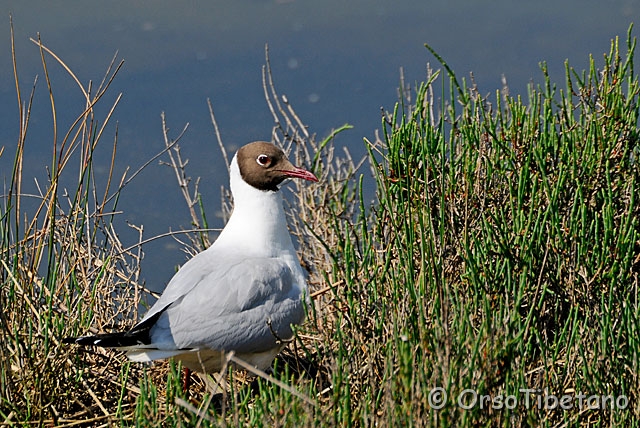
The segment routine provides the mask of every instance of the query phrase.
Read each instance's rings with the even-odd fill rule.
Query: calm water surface
[[[35,192],[34,176],[43,182],[52,144],[51,115],[37,47],[27,40],[40,33],[42,40],[71,67],[83,83],[100,81],[114,53],[126,62],[99,109],[103,116],[120,92],[124,93],[105,140],[113,139],[117,120],[119,148],[117,163],[119,176],[128,165],[135,170],[163,147],[159,113],[165,112],[174,137],[188,121],[189,129],[181,144],[183,155],[190,159],[189,175],[202,178],[201,188],[210,219],[219,206],[220,186],[228,180],[212,131],[206,100],[211,98],[226,146],[233,148],[255,139],[269,139],[272,124],[260,81],[265,47],[268,42],[276,86],[319,137],[347,122],[356,128],[340,135],[335,143],[362,154],[362,137],[372,138],[380,123],[380,107],[392,108],[396,98],[401,66],[409,83],[422,81],[427,62],[436,63],[423,46],[425,42],[433,46],[462,78],[472,70],[481,93],[488,94],[501,87],[501,75],[506,75],[512,94],[525,94],[528,81],[542,82],[538,62],[547,60],[553,79],[562,83],[565,58],[578,69],[587,67],[590,52],[599,62],[616,34],[624,40],[629,24],[640,15],[640,2],[624,0],[596,1],[584,0],[517,2],[504,0],[477,2],[468,0],[440,1],[326,0],[322,2],[286,0],[194,1],[190,2],[61,0],[56,2],[4,0],[0,2],[0,115],[0,146],[6,149],[0,160],[0,178],[4,181],[10,170],[19,128],[9,40],[9,14],[13,15],[22,92],[29,93],[35,75],[40,75],[26,151],[25,192]],[[144,225],[146,237],[189,226],[188,211],[181,198],[172,170],[154,163],[126,189],[120,203],[121,220]],[[145,246],[143,273],[150,287],[161,291],[177,265],[186,260],[177,243],[169,238]],[[83,99],[75,84],[53,61],[49,61],[61,129],[67,129],[83,106]],[[135,237],[123,227],[122,239],[133,244]]]

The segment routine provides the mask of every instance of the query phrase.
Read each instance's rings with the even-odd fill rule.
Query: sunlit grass
[[[95,118],[93,109],[117,72],[115,65],[99,88],[81,87],[88,104],[69,131],[56,129],[48,183],[42,183],[39,208],[29,213],[22,208],[22,155],[29,123],[30,99],[22,94],[16,73],[22,127],[15,148],[0,148],[0,156],[15,155],[14,167],[3,193],[0,221],[2,306],[0,419],[7,423],[39,423],[44,425],[237,426],[526,426],[633,425],[640,416],[638,365],[638,277],[640,273],[638,96],[640,89],[633,62],[635,41],[629,34],[626,46],[614,40],[602,64],[592,58],[589,70],[577,72],[567,64],[564,83],[551,82],[542,63],[542,85],[531,85],[525,98],[510,96],[506,87],[489,96],[456,75],[435,51],[442,70],[431,70],[414,92],[406,90],[393,111],[385,113],[379,138],[364,142],[369,153],[365,165],[333,150],[333,134],[317,142],[291,107],[276,93],[268,62],[264,72],[265,93],[276,124],[272,138],[322,179],[319,186],[291,183],[286,205],[292,232],[299,242],[302,265],[308,270],[313,302],[306,322],[268,375],[230,371],[218,379],[197,379],[189,393],[183,393],[180,367],[170,361],[147,366],[127,362],[121,354],[106,350],[84,350],[59,344],[60,338],[84,332],[122,328],[136,321],[138,304],[147,291],[138,284],[140,253],[121,247],[114,222],[118,197],[134,174],[98,184],[93,175],[93,152],[99,144],[116,148],[118,138],[107,137],[111,117]],[[177,144],[164,126],[165,148],[195,225],[190,244],[196,249],[208,246],[207,223],[194,183],[189,183]],[[626,408],[586,409],[588,396],[626,397]],[[363,175],[371,165],[377,201],[370,207],[363,199]],[[73,76],[70,68],[38,42],[48,88],[47,65],[53,58]],[[546,409],[550,395],[572,399],[572,409]],[[447,393],[447,400],[435,410],[435,387]],[[59,186],[76,177],[74,189]],[[474,393],[484,401],[473,404]]]

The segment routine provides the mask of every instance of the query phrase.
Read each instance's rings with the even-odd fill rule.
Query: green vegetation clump
[[[543,63],[543,85],[529,87],[526,99],[510,96],[506,87],[489,97],[457,76],[428,45],[443,69],[431,71],[415,92],[405,91],[392,113],[384,113],[380,137],[365,143],[375,184],[375,201],[370,207],[364,197],[362,164],[334,151],[333,137],[348,125],[317,142],[291,107],[276,95],[267,59],[264,90],[275,121],[273,139],[322,178],[320,186],[290,185],[296,192],[286,200],[291,229],[298,239],[303,266],[308,270],[313,302],[307,322],[297,330],[296,339],[276,361],[271,374],[231,371],[216,379],[197,379],[191,391],[182,392],[180,368],[169,361],[148,366],[130,363],[118,352],[97,349],[84,351],[60,344],[60,338],[83,332],[121,328],[135,321],[139,302],[149,293],[139,283],[139,248],[123,248],[114,229],[118,197],[135,174],[118,179],[95,180],[92,157],[111,115],[98,121],[93,110],[115,74],[111,72],[94,94],[83,88],[88,105],[64,137],[56,136],[48,183],[42,185],[36,210],[26,212],[21,191],[23,154],[30,109],[22,100],[16,76],[22,124],[12,174],[3,195],[0,222],[1,372],[0,420],[8,424],[184,426],[254,425],[259,426],[633,426],[640,416],[638,280],[640,273],[640,178],[639,83],[634,68],[635,41],[630,29],[624,53],[615,39],[600,69],[592,57],[588,71],[577,72],[567,64],[563,89],[552,82]],[[165,131],[165,148],[191,210],[193,248],[207,246],[206,220],[192,191],[176,144]],[[59,183],[76,176],[77,189],[63,189]],[[40,43],[45,72],[50,52]]]

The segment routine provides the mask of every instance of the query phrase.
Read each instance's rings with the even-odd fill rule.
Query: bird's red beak
[[[317,177],[312,173],[302,168],[295,167],[291,170],[281,170],[280,172],[289,177],[295,178],[299,178],[310,181],[315,182],[319,181]]]

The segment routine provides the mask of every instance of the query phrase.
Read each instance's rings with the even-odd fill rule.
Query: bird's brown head
[[[257,189],[265,191],[277,191],[280,183],[287,178],[299,178],[314,182],[318,181],[317,177],[312,173],[302,168],[296,167],[288,160],[284,152],[279,148],[273,144],[265,142],[252,142],[240,148],[237,153],[237,161],[241,176],[244,181]]]

